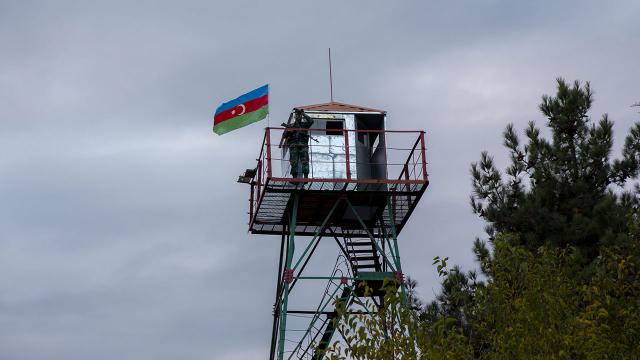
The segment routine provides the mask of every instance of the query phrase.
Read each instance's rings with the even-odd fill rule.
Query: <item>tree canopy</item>
[[[593,95],[589,83],[582,85],[577,81],[571,85],[558,78],[556,96],[543,96],[539,108],[547,119],[547,125],[551,133],[551,140],[545,139],[534,123],[530,122],[525,131],[526,143],[522,145],[513,125],[509,124],[503,134],[511,163],[503,173],[497,169],[491,156],[483,151],[480,161],[471,166],[473,190],[471,204],[474,211],[488,223],[489,240],[493,239],[496,233],[509,233],[518,235],[511,238],[515,245],[524,246],[531,251],[545,244],[561,247],[574,246],[585,261],[591,261],[597,256],[599,246],[628,243],[629,223],[627,216],[635,205],[635,197],[630,192],[614,191],[613,186],[620,188],[638,175],[640,147],[640,124],[635,124],[626,139],[621,159],[610,160],[613,143],[613,124],[605,113],[596,124],[591,122],[588,112],[593,102]],[[475,249],[477,256],[488,255],[477,242]]]

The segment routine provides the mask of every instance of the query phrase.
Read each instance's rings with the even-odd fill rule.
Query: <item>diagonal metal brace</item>
[[[315,242],[319,242],[321,238],[321,235],[324,231],[329,221],[338,205],[343,198],[336,199],[336,201],[318,229],[315,233],[313,238],[303,252],[298,260],[292,268],[295,270],[299,265],[302,261],[311,247],[313,246]]]
[[[352,204],[347,198],[345,200],[354,214],[363,229],[367,234],[376,248],[392,271],[397,271],[391,262],[390,262],[385,253],[380,247],[376,241],[375,238],[368,228],[355,209]]]

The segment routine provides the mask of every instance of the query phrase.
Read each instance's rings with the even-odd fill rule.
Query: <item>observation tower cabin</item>
[[[251,184],[249,229],[252,233],[282,235],[285,231],[297,235],[315,235],[321,232],[344,237],[382,237],[384,229],[394,229],[397,235],[402,229],[429,183],[426,163],[424,131],[386,130],[386,111],[336,102],[299,106],[292,111],[286,124],[292,126],[295,116],[295,109],[300,109],[314,121],[309,128],[266,128],[256,168],[247,172]],[[284,132],[297,132],[308,133],[308,143],[301,145],[308,154],[309,171],[308,178],[304,178],[301,171],[296,171],[298,178],[291,175],[291,146],[283,137]],[[293,194],[299,194],[295,222],[290,222]]]

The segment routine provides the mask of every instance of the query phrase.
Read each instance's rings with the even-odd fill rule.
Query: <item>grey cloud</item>
[[[421,283],[419,291],[428,301],[438,289],[438,280],[430,261],[435,255],[448,256],[468,270],[476,267],[470,250],[472,238],[482,235],[483,224],[469,210],[469,165],[486,149],[504,164],[500,133],[508,121],[521,128],[530,120],[545,124],[537,111],[540,94],[553,92],[555,76],[592,81],[596,94],[593,117],[607,111],[616,122],[616,146],[620,147],[622,135],[639,115],[628,105],[639,100],[636,44],[638,3],[630,1],[607,4],[594,1],[517,3],[504,1],[444,3],[432,2],[248,2],[0,2],[0,270],[0,359],[234,359],[263,357],[268,346],[279,239],[246,234],[248,188],[234,182],[239,172],[254,163],[265,124],[257,124],[220,137],[211,134],[211,114],[219,103],[267,82],[271,84],[270,124],[279,124],[293,106],[328,101],[326,49],[332,47],[336,100],[388,109],[390,127],[426,129],[431,186],[399,239],[404,270]],[[318,273],[335,259],[331,243],[323,243],[310,271]],[[312,303],[316,295],[310,290],[299,301]]]

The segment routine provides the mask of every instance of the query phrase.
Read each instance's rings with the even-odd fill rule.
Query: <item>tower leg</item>
[[[278,360],[284,359],[285,336],[286,328],[287,312],[289,289],[290,284],[285,278],[283,284],[284,290],[282,296],[281,305],[279,312],[280,323],[279,328]],[[299,198],[299,194],[295,193],[293,196],[293,202],[289,225],[289,232],[287,250],[286,254],[285,269],[288,272],[291,268],[295,246],[295,236],[297,217]]]
[[[399,280],[400,282],[400,288],[404,299],[408,302],[406,287],[404,281],[404,276],[402,270],[399,249],[397,239],[397,234],[396,223],[395,219],[394,214],[393,200],[391,196],[388,196],[387,201],[387,205],[389,210],[390,228],[391,233],[389,247],[392,252],[392,256],[396,265],[397,271],[400,276]]]
[[[285,250],[285,242],[287,242],[288,244],[287,229],[285,225],[282,232],[280,253],[279,260],[277,280],[276,287],[276,292],[274,306],[274,315],[270,352],[270,360],[274,360],[275,359],[278,330],[278,324],[280,312],[280,299],[282,288],[282,283],[283,265]]]

